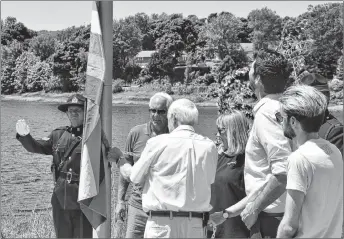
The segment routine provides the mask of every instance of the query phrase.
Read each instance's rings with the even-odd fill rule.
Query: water
[[[30,131],[35,138],[40,138],[47,137],[52,129],[62,126],[69,125],[68,117],[63,113],[57,110],[57,103],[52,103],[9,101],[1,101],[1,191],[2,195],[1,200],[1,206],[2,216],[10,213],[21,214],[29,212],[33,210],[44,210],[50,208],[50,199],[53,188],[53,182],[50,167],[52,156],[48,156],[30,153],[26,151],[15,137],[15,125],[17,120],[22,118],[26,120],[30,127]],[[112,145],[118,147],[123,150],[128,132],[133,126],[147,122],[149,117],[148,106],[142,105],[137,106],[117,105],[112,107]],[[217,109],[214,107],[198,107],[200,116],[199,124],[195,127],[195,131],[214,140],[216,129],[215,122],[217,115]]]

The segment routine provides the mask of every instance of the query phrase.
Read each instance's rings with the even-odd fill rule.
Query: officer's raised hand
[[[28,125],[24,119],[21,119],[17,121],[16,125],[16,129],[17,133],[21,136],[25,136],[29,134],[30,133],[30,129]]]

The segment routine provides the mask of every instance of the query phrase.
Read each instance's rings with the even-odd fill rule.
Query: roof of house
[[[141,51],[135,56],[138,57],[151,57],[151,55],[157,51],[154,50],[152,51]]]
[[[241,46],[245,52],[252,52],[254,51],[254,47],[253,43],[240,43]]]

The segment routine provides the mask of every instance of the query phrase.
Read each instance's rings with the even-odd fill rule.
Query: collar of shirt
[[[278,100],[281,96],[282,94],[280,93],[278,94],[271,94],[267,95],[260,100],[254,107],[253,110],[253,114],[256,115],[256,114],[261,107],[267,102],[271,100]]]
[[[183,131],[185,130],[195,132],[194,128],[192,126],[188,125],[181,125],[179,126],[172,131],[174,133],[179,131]]]
[[[150,120],[147,124],[147,127],[145,128],[146,130],[144,132],[146,135],[151,136],[152,132],[151,127],[151,122]]]
[[[153,123],[150,121],[147,123],[147,126],[144,132],[144,133],[150,137],[154,136],[153,135],[153,132],[151,124]],[[168,128],[165,133],[169,133],[168,130]]]

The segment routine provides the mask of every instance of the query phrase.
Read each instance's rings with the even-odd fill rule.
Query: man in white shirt
[[[144,184],[142,198],[142,208],[149,216],[146,226],[144,238],[158,238],[162,237],[173,238],[202,238],[206,237],[204,220],[212,207],[210,204],[211,190],[211,185],[214,181],[217,163],[217,150],[215,144],[209,139],[195,133],[193,126],[198,122],[198,111],[194,103],[186,99],[179,99],[172,103],[168,111],[168,126],[171,134],[162,134],[148,140],[147,144],[142,153],[140,158],[132,168],[130,178],[133,183],[139,183]]]
[[[287,137],[292,138],[297,149],[288,157],[287,187],[287,192],[285,214],[278,229],[277,238],[339,238],[342,236],[343,214],[343,163],[341,154],[338,148],[325,139],[320,138],[318,132],[323,122],[327,105],[326,97],[319,91],[313,87],[304,85],[290,87],[280,99],[281,104],[280,121],[283,125],[284,132]]]

